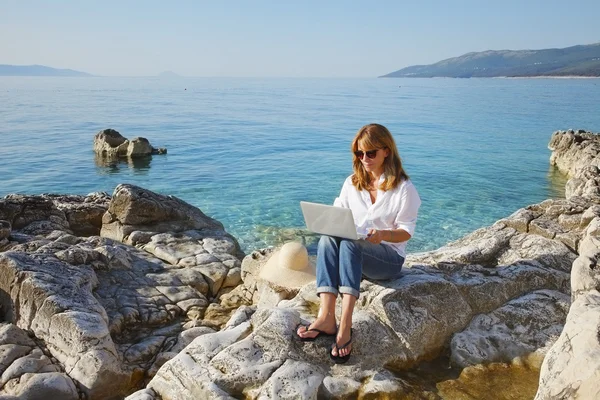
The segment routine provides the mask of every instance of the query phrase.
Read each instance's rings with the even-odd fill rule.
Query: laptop
[[[316,203],[301,201],[300,204],[308,230],[319,234],[323,234],[331,236],[354,240],[367,238],[367,234],[357,233],[351,209]]]

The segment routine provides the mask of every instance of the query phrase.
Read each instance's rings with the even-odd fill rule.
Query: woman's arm
[[[403,189],[400,200],[401,204],[400,209],[394,220],[394,229],[382,230],[370,229],[370,236],[366,239],[373,243],[378,244],[382,241],[394,243],[404,242],[410,239],[415,229],[418,211],[421,204],[420,198],[414,186],[409,182]]]
[[[379,244],[382,240],[383,241],[394,243],[404,242],[410,239],[411,235],[406,231],[402,229],[387,230],[383,230],[369,229],[369,235],[366,240],[375,244]]]

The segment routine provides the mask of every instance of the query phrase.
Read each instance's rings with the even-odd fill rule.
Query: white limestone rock
[[[194,241],[189,238],[183,237],[178,238],[171,234],[159,234],[152,237],[151,241],[142,248],[158,258],[163,260],[173,265],[177,265],[182,259],[195,259],[195,256],[206,252],[202,245]]]
[[[288,360],[274,373],[273,373],[263,386],[257,397],[261,399],[295,399],[299,398],[316,400],[318,392],[324,378],[324,374],[310,364],[292,360]]]
[[[562,329],[570,304],[569,296],[560,292],[548,290],[543,290],[530,293],[510,301],[501,307],[490,313],[476,315],[465,330],[454,335],[451,342],[451,359],[454,364],[463,368],[472,365],[494,362],[509,362],[516,357],[524,356],[540,350],[547,350],[558,338]]]
[[[580,398],[585,399],[593,399],[600,398],[600,387],[598,383],[600,379],[600,326],[600,276],[598,262],[600,251],[600,218],[595,218],[590,222],[583,240],[580,246],[580,254],[573,265],[571,285],[573,302],[567,316],[564,328],[557,342],[552,346],[543,362],[540,374],[540,383],[535,400]]]
[[[107,326],[108,318],[104,309],[92,294],[93,270],[82,267],[76,268],[45,256],[32,256],[20,253],[0,253],[0,267],[4,272],[0,278],[0,289],[10,294],[17,304],[2,304],[9,318],[18,326],[32,331],[36,336],[44,341],[49,349],[74,379],[78,380],[89,396],[110,397],[126,389],[126,375],[123,370]],[[107,393],[107,381],[112,385]]]
[[[190,400],[199,398],[206,399],[234,399],[214,382],[214,378],[224,375],[210,365],[209,361],[222,350],[246,336],[250,330],[250,323],[246,322],[232,329],[211,334],[203,335],[197,338],[174,358],[165,364],[148,384],[148,388],[159,394],[160,398],[164,400],[173,399]]]
[[[44,351],[22,330],[13,324],[3,322],[0,326],[0,398],[8,398],[12,396],[21,399],[59,398],[67,400],[74,399],[79,399],[79,394],[73,381],[68,375],[64,373],[60,365],[46,355]]]
[[[348,399],[355,398],[356,394],[361,387],[361,383],[355,380],[345,377],[338,377],[326,376],[323,380],[320,393],[323,398],[332,399],[330,398],[339,399]]]
[[[571,399],[600,399],[600,339],[598,334],[600,325],[600,293],[596,290],[592,290],[578,296],[572,304],[563,330],[558,340],[547,353],[540,372],[540,385],[535,400]]]
[[[142,389],[126,397],[125,400],[159,400],[159,398],[157,397],[155,392],[151,389]]]
[[[388,371],[378,371],[369,378],[361,388],[361,395],[366,398],[376,397],[393,398],[402,398],[408,394],[407,385],[403,381],[395,377]]]
[[[600,143],[598,136],[590,132],[580,131],[576,132],[572,131],[555,131],[552,136],[548,147],[552,152],[550,159],[550,164],[555,166],[562,172],[570,176],[574,176],[583,168],[590,166],[598,166],[600,161],[598,157],[600,153]]]
[[[73,382],[66,374],[57,372],[51,372],[49,373],[26,373],[21,376],[19,382],[10,382],[5,386],[4,391],[9,395],[14,396],[20,400],[45,400],[50,399],[73,400],[81,399]]]
[[[105,262],[108,268],[113,269],[121,269],[130,270],[132,267],[132,261],[128,250],[125,246],[117,245],[104,245],[93,249],[98,253],[104,256]]]

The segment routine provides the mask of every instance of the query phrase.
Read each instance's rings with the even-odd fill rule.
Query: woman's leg
[[[341,240],[340,245],[339,258],[340,292],[343,296],[342,301],[342,313],[340,321],[340,325],[336,337],[336,343],[337,347],[343,346],[350,340],[352,324],[352,316],[356,300],[359,296],[360,284],[362,273],[362,248],[364,240]],[[335,356],[345,356],[351,352],[351,346],[338,350],[335,346],[330,353]]]
[[[339,275],[340,279],[339,286],[339,292],[343,294],[349,294],[357,298],[359,297],[360,283],[362,275],[362,256],[365,243],[372,244],[363,240],[348,240],[344,239],[340,241],[339,258]]]
[[[377,245],[369,243],[370,245],[363,248],[362,256],[363,260],[362,266],[363,264],[362,274],[369,279],[378,280],[394,279],[400,276],[405,259],[396,252],[395,249],[384,244]]]
[[[341,240],[337,238],[325,235],[322,235],[320,239],[317,252],[316,275],[317,287],[317,294],[320,296],[323,292],[332,293],[337,296],[340,283],[340,270],[339,265],[340,244]]]
[[[316,272],[317,278],[317,292],[321,300],[319,311],[317,318],[309,327],[309,329],[317,329],[321,331],[333,334],[336,332],[335,305],[338,292],[339,282],[339,239],[324,235],[320,239],[318,247]],[[308,330],[304,327],[300,327],[296,333],[303,338],[312,338],[318,335],[318,332]]]
[[[391,247],[383,244],[376,245],[364,240],[341,240],[339,260],[340,264],[340,293],[343,293],[342,310],[342,315],[336,339],[336,345],[341,346],[350,341],[352,324],[352,315],[355,303],[360,293],[360,282],[363,274],[372,279],[390,279],[399,276],[404,259]],[[343,349],[339,349],[339,355],[335,347],[331,353],[336,356],[345,356],[351,352],[351,345]]]
[[[337,346],[342,346],[350,341],[352,324],[352,315],[357,297],[350,294],[344,294],[342,300],[342,313],[339,328],[336,337],[336,342]],[[339,355],[335,346],[330,353],[335,356],[339,356],[343,357],[351,353],[352,346],[350,345],[339,350]]]

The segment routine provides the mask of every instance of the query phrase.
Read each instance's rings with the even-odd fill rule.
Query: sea
[[[101,191],[111,194],[119,183],[132,183],[159,193],[176,196],[222,222],[229,233],[236,237],[245,253],[296,239],[304,241],[314,254],[316,236],[306,232],[299,204],[301,200],[332,204],[345,178],[352,173],[350,143],[360,126],[375,122],[387,126],[394,136],[405,167],[422,199],[416,231],[407,248],[409,253],[435,249],[506,216],[523,207],[550,198],[563,198],[566,178],[549,165],[548,143],[554,131],[573,128],[600,132],[600,79],[534,79],[358,78],[354,79],[264,78],[118,78],[0,77],[0,198],[10,193],[33,194],[85,194]],[[144,159],[107,162],[93,155],[94,134],[111,127],[127,138],[146,137],[154,147],[166,147],[169,153]]]

